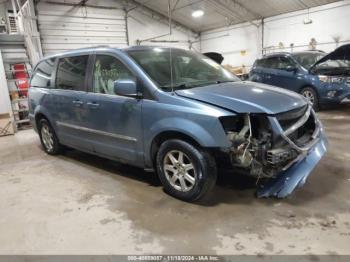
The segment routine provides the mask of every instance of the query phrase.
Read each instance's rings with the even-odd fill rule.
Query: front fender
[[[181,133],[190,137],[203,147],[214,147],[225,148],[230,146],[229,142],[226,137],[225,133],[220,122],[217,118],[213,118],[207,119],[199,124],[190,119],[186,119],[178,117],[170,117],[157,121],[146,131],[144,143],[145,152],[151,152],[152,143],[157,136],[161,133],[171,131]],[[145,162],[150,165],[152,162],[150,154],[145,153]]]

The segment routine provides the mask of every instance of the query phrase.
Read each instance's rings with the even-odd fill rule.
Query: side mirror
[[[285,70],[289,72],[295,72],[293,73],[297,72],[297,68],[294,66],[287,66]]]
[[[141,96],[141,95],[137,90],[137,85],[135,81],[134,80],[124,79],[119,79],[121,80],[116,80],[114,83],[114,93],[117,95],[129,97],[140,98]]]

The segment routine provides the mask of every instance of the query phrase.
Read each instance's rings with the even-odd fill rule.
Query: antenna
[[[173,77],[173,73],[172,58],[172,47],[170,47],[169,53],[170,57],[169,62],[170,60],[170,80],[171,90],[173,94],[174,92]]]
[[[171,92],[174,93],[173,78],[173,73],[172,56],[172,47],[170,46],[169,52],[170,72],[170,80]],[[171,0],[168,0],[168,8],[169,26],[169,41],[172,34],[172,25],[171,8]]]

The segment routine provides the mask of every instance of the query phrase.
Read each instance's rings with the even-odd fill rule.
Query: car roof
[[[150,46],[140,45],[127,47],[123,48],[112,47],[105,45],[101,45],[103,46],[86,47],[86,48],[75,49],[43,57],[39,62],[49,59],[57,57],[63,57],[77,55],[81,55],[88,54],[95,51],[117,51],[115,50],[124,51],[131,51],[136,50],[134,51],[146,50],[150,50],[155,48],[170,49],[168,48],[182,50],[184,49],[178,48],[159,46]]]
[[[290,52],[278,52],[264,55],[261,59],[272,57],[276,57],[285,56],[283,57],[290,56],[304,54],[326,54],[322,51],[315,50],[317,51],[306,51]]]
[[[118,48],[114,48],[107,46],[97,46],[95,47],[91,47],[76,49],[71,50],[55,54],[46,56],[40,61],[45,60],[57,57],[62,57],[74,55],[80,54],[78,55],[88,54],[94,51],[99,50],[121,50]]]
[[[155,48],[164,49],[169,49],[184,50],[180,48],[179,48],[163,46],[144,45],[135,45],[137,46],[132,46],[124,48],[122,49],[125,51],[130,51],[137,50],[135,51],[144,50],[150,50]]]

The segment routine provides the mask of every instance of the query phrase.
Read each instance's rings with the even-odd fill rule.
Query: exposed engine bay
[[[272,116],[257,114],[245,114],[233,120],[232,118],[222,119],[223,124],[228,138],[231,142],[231,148],[229,153],[231,164],[235,167],[241,168],[249,172],[247,173],[257,178],[270,178],[274,177],[281,171],[286,169],[296,161],[300,156],[304,154],[305,149],[302,148],[311,143],[315,138],[316,124],[316,120],[310,107],[307,105],[304,107]],[[275,127],[272,128],[273,124],[271,120],[275,121]],[[276,122],[278,128],[276,129]]]

